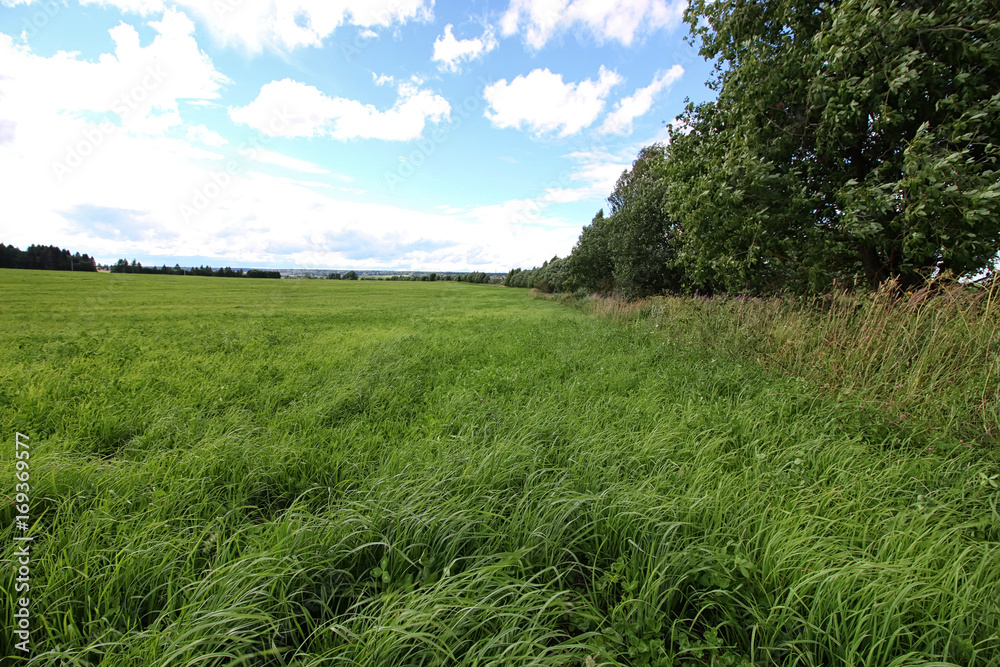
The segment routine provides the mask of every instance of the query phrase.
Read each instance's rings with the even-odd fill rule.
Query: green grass
[[[1000,465],[992,448],[959,442],[951,432],[890,424],[793,378],[659,332],[645,320],[613,322],[503,288],[452,283],[234,280],[167,276],[89,275],[0,271],[0,418],[4,431],[3,493],[14,494],[14,430],[31,436],[32,665],[824,665],[1000,664]],[[3,655],[15,656],[12,615],[15,609],[14,508],[5,504],[2,570]]]
[[[663,297],[631,302],[599,297],[559,298],[588,312],[620,321],[644,323],[669,339],[727,359],[754,363],[801,380],[892,427],[901,426],[917,440],[929,434],[931,439],[956,438],[972,446],[1000,447],[1000,306],[997,280],[988,285],[931,284],[902,296],[891,281],[872,293],[837,292],[812,299],[784,297],[756,298],[697,298]]]

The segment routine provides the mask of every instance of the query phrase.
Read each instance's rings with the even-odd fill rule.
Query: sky
[[[681,21],[686,0],[474,0],[462,3],[427,0],[0,0],[0,241],[24,249],[31,244],[57,245],[112,264],[120,257],[157,265],[501,272],[569,254],[583,227],[591,221],[642,146],[667,139],[666,127],[683,109],[686,100],[707,101],[711,68],[685,40],[688,27]]]

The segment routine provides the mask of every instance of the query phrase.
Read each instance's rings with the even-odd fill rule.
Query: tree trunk
[[[879,256],[878,251],[872,246],[866,245],[860,247],[860,253],[862,264],[865,274],[867,280],[873,287],[877,287],[889,277],[888,272],[885,265]]]

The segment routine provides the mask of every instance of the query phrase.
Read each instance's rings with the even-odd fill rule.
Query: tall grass
[[[621,320],[641,320],[649,323],[673,341],[684,342],[729,359],[755,362],[786,375],[803,379],[821,390],[874,415],[890,426],[903,425],[913,431],[953,435],[971,444],[996,444],[1000,436],[1000,295],[995,281],[985,287],[937,282],[903,295],[893,282],[884,283],[877,291],[862,294],[840,290],[819,298],[666,297],[634,302],[592,296],[578,304],[589,313]]]
[[[1000,466],[992,452],[927,427],[919,449],[905,425],[876,422],[800,380],[727,358],[695,337],[663,336],[644,319],[619,323],[494,287],[447,283],[344,283],[333,281],[236,281],[156,276],[64,276],[0,271],[6,299],[0,325],[0,421],[11,442],[14,428],[32,437],[32,653],[22,657],[9,630],[15,605],[12,507],[0,507],[0,650],[8,664],[133,666],[506,665],[1000,665]],[[696,315],[724,304],[674,305]],[[4,454],[3,479],[13,481],[13,454]]]

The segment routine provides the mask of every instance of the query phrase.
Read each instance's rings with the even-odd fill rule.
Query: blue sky
[[[424,0],[0,0],[0,241],[24,248],[33,243],[60,245],[113,263],[119,256],[144,262],[269,267],[503,271],[566,255],[642,145],[666,139],[664,125],[682,111],[685,98],[708,100],[710,68],[684,40],[683,0],[514,0],[449,3]]]

